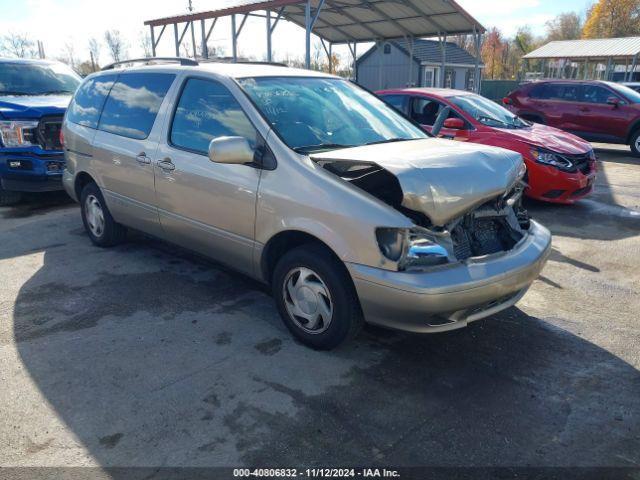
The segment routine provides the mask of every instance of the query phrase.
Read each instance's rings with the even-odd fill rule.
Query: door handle
[[[158,161],[157,166],[166,172],[175,170],[175,166],[169,158],[167,158],[161,161]]]
[[[591,110],[587,107],[581,107],[579,110],[582,112],[588,112]]]
[[[140,154],[136,156],[136,161],[141,164],[151,164],[151,160],[150,158],[146,156],[145,152],[141,152]]]

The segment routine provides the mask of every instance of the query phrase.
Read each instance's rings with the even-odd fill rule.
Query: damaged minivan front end
[[[451,142],[435,139],[424,139],[335,150],[312,155],[311,159],[326,170],[364,192],[391,206],[412,221],[411,228],[379,227],[375,233],[382,259],[380,268],[354,264],[349,265],[367,319],[378,324],[417,332],[440,331],[458,328],[511,306],[521,298],[542,268],[550,252],[551,238],[548,230],[531,220],[522,205],[526,169],[520,155],[506,150],[475,145],[458,145],[452,149]]]

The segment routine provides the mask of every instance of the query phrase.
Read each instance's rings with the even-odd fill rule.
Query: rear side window
[[[539,85],[532,87],[529,93],[529,97],[531,98],[538,99],[542,99],[546,98],[546,84],[541,84],[543,85]]]
[[[580,85],[568,84],[548,84],[545,93],[545,98],[553,100],[574,101],[580,101],[580,89],[581,89]]]
[[[143,139],[147,138],[152,128],[163,100],[175,78],[174,74],[154,73],[132,73],[119,75],[117,82],[113,86],[104,107],[98,128],[103,131],[134,139]]]
[[[171,144],[177,147],[203,154],[207,154],[212,139],[225,136],[239,136],[247,139],[252,148],[256,146],[257,132],[235,98],[227,88],[216,81],[191,78],[187,82],[184,88],[177,107],[172,124],[170,136]]]
[[[115,80],[118,75],[104,75],[99,77],[91,79],[82,84],[76,93],[69,107],[67,114],[67,120],[73,123],[96,129],[104,103]]]

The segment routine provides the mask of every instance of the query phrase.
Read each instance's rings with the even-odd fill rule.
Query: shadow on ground
[[[25,368],[50,405],[91,455],[103,466],[326,465],[377,463],[387,465],[629,465],[638,464],[640,371],[596,345],[554,326],[550,319],[530,317],[516,308],[460,331],[432,336],[413,336],[369,328],[356,341],[333,353],[314,352],[293,342],[281,323],[270,298],[256,284],[163,244],[138,239],[114,250],[92,248],[76,217],[49,220],[59,232],[41,236],[40,245],[26,245],[20,239],[37,237],[48,225],[29,223],[13,228],[2,249],[3,258],[42,254],[42,266],[21,288],[13,312],[14,340]],[[55,433],[45,433],[28,450],[35,455],[56,441]]]
[[[23,198],[17,205],[10,207],[4,207],[0,209],[0,219],[26,218],[35,215],[43,215],[49,212],[65,208],[74,203],[72,199],[64,192],[48,192],[46,193],[36,193],[24,194]]]

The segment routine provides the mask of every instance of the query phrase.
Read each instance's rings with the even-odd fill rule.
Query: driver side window
[[[439,102],[423,97],[414,97],[411,102],[410,114],[413,120],[422,125],[433,126],[443,105]]]
[[[237,136],[246,138],[252,148],[256,147],[257,132],[235,98],[227,88],[217,81],[192,78],[186,82],[174,115],[170,133],[171,144],[176,147],[206,155],[212,139],[225,136]]]
[[[603,104],[607,104],[608,99],[611,97],[620,98],[609,90],[603,87],[595,85],[585,85],[583,91],[583,101],[588,103]]]
[[[410,114],[412,119],[421,125],[432,126],[434,125],[439,114],[445,106],[441,102],[424,97],[413,97],[410,106]],[[458,114],[455,111],[451,110],[447,118],[460,118]]]

